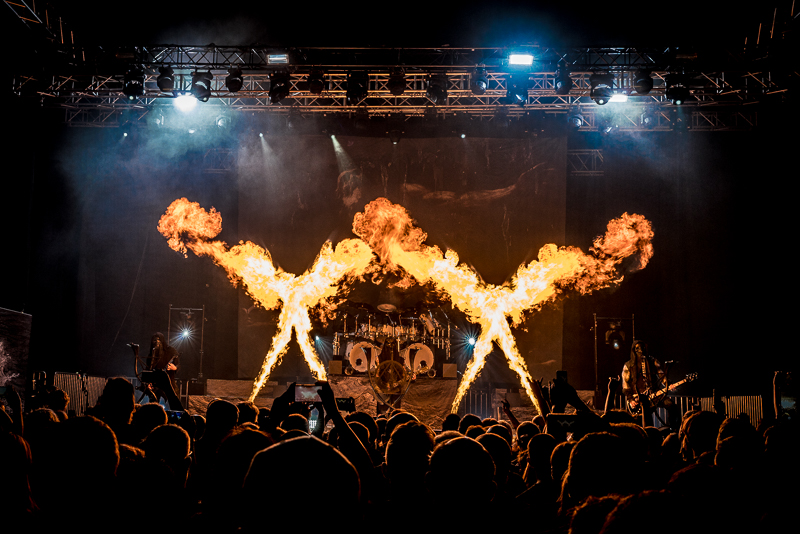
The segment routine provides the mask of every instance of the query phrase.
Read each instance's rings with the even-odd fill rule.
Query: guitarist
[[[164,334],[160,332],[156,332],[151,339],[150,350],[145,363],[145,371],[152,371],[158,370],[166,372],[169,377],[169,381],[173,391],[173,395],[169,395],[154,385],[147,383],[145,393],[153,402],[158,402],[158,399],[162,397],[168,399],[177,394],[174,380],[179,364],[179,353],[175,348],[168,345]],[[135,354],[138,356],[138,345],[131,344]]]
[[[641,413],[646,426],[652,426],[653,407],[649,405],[647,395],[660,390],[664,387],[666,375],[659,361],[647,354],[647,344],[641,340],[635,340],[631,348],[631,358],[624,364],[622,372],[622,392],[625,397],[629,411],[636,414]]]

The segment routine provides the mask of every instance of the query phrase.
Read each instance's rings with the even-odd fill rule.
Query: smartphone
[[[181,420],[185,416],[185,412],[181,411],[167,410],[168,422],[170,424],[180,424]]]
[[[321,386],[314,384],[295,384],[295,402],[306,402],[308,403],[321,402],[318,392]]]

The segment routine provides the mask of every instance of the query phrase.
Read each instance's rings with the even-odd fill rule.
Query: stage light
[[[624,103],[628,101],[628,95],[627,95],[623,93],[616,93],[611,96],[609,102],[616,103]]]
[[[321,94],[327,87],[325,79],[325,75],[323,71],[318,69],[310,71],[306,81],[309,93],[317,95]]]
[[[229,91],[234,93],[239,91],[243,86],[243,76],[241,68],[237,67],[231,67],[228,71],[228,75],[225,80],[226,86]]]
[[[227,129],[230,125],[230,120],[228,117],[224,116],[220,116],[216,118],[215,123],[218,128],[223,129]]]
[[[209,71],[207,72],[196,72],[192,74],[191,94],[200,102],[207,102],[211,95],[211,87],[213,76]]]
[[[263,133],[259,133],[259,137],[262,138],[264,137],[264,134]]]
[[[460,136],[461,139],[465,139],[466,138],[466,134],[465,133],[461,133]]]
[[[651,110],[645,110],[640,117],[640,125],[645,128],[650,129],[654,128],[656,124],[658,119],[656,114]]]
[[[406,79],[403,70],[399,68],[396,68],[391,70],[387,83],[387,87],[390,93],[395,96],[401,96],[404,92],[406,88]]]
[[[193,134],[197,131],[194,129],[189,129],[188,132],[189,134]]]
[[[595,103],[599,105],[605,105],[610,99],[613,93],[613,74],[599,74],[595,73],[590,76],[590,96]]]
[[[640,70],[635,73],[634,82],[634,89],[638,95],[647,95],[652,90],[653,86],[653,80],[651,76],[651,72],[648,70]]]
[[[178,109],[184,112],[192,111],[197,104],[197,99],[193,96],[189,94],[182,94],[177,96],[175,100],[175,104]]]
[[[174,71],[171,67],[167,66],[168,67],[159,67],[159,75],[157,78],[157,85],[162,92],[168,93],[174,91],[174,85],[175,81],[174,76]]]
[[[428,76],[426,94],[427,98],[435,105],[441,105],[446,104],[448,96],[448,87],[449,81],[446,75],[442,74],[432,74]]]
[[[523,107],[527,102],[528,96],[528,90],[529,80],[528,76],[518,76],[520,77],[510,76],[507,82],[507,88],[506,99],[509,104],[515,104]]]
[[[127,132],[123,132],[123,137],[127,137],[128,135],[128,133]]]
[[[289,64],[289,53],[275,53],[273,54],[267,54],[267,60],[268,64],[274,65],[275,64]]]
[[[393,129],[388,132],[389,134],[390,141],[391,141],[393,145],[397,145],[399,142],[401,138],[402,132],[399,130]]]
[[[568,115],[567,120],[568,124],[572,129],[577,130],[582,127],[585,123],[585,119],[578,109],[573,109]]]
[[[290,94],[291,82],[289,73],[285,72],[276,72],[269,75],[270,81],[269,97],[272,104],[278,104]]]
[[[489,86],[489,81],[485,68],[479,67],[472,73],[470,80],[470,86],[471,92],[475,95],[481,95],[485,94]]]
[[[533,62],[533,56],[529,54],[510,54],[508,57],[508,65],[527,66],[531,66]]]
[[[555,85],[555,91],[557,95],[568,95],[573,85],[573,82],[570,76],[569,70],[566,67],[562,66],[556,69],[554,87]]]
[[[467,343],[471,346],[474,346],[476,342],[476,340],[474,337],[470,337],[467,339]]]
[[[347,80],[346,99],[347,105],[358,105],[363,99],[367,97],[369,89],[369,74],[365,71],[350,71],[347,76]]]
[[[679,106],[685,103],[690,96],[690,90],[688,86],[688,79],[682,75],[670,74],[665,77],[666,88],[665,95],[674,105]]]
[[[138,68],[133,68],[125,73],[123,83],[123,93],[129,100],[133,100],[144,95],[144,83],[145,77],[143,71]]]

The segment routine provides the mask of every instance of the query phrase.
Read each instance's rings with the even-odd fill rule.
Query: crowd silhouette
[[[433,429],[402,409],[376,418],[362,412],[340,413],[330,384],[318,382],[321,401],[313,405],[294,402],[293,386],[268,409],[246,402],[212,401],[204,416],[186,414],[176,396],[169,404],[181,408],[169,414],[160,404],[135,405],[133,385],[123,378],[109,379],[99,402],[85,416],[67,417],[67,398],[58,390],[42,402],[45,406],[22,415],[17,394],[10,387],[6,395],[11,411],[0,411],[0,451],[4,464],[0,495],[0,514],[11,531],[80,529],[85,532],[170,532],[180,529],[208,533],[282,531],[286,529],[343,529],[367,532],[441,531],[447,528],[585,534],[688,532],[778,532],[790,524],[798,494],[797,422],[793,412],[785,412],[777,402],[756,429],[744,415],[693,410],[683,415],[679,429],[641,427],[641,420],[619,411],[594,412],[578,404],[578,422],[570,432],[552,431],[542,416],[530,421],[482,419],[472,414],[447,416],[440,429]],[[329,424],[308,425],[312,408]]]

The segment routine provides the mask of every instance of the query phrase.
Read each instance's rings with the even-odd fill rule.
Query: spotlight
[[[403,70],[399,68],[396,68],[391,70],[387,83],[387,87],[390,93],[395,96],[399,96],[403,94],[406,88],[406,79]]]
[[[688,80],[683,76],[670,74],[665,77],[666,88],[665,95],[674,105],[679,106],[685,103],[690,96],[690,90],[688,86]]]
[[[400,140],[402,135],[402,131],[400,130],[393,129],[388,132],[390,140],[394,146],[398,144]]]
[[[531,66],[533,62],[533,56],[529,54],[510,54],[508,57],[508,65],[525,66]]]
[[[448,96],[448,87],[449,81],[446,75],[442,74],[438,74],[434,75],[432,74],[428,76],[426,94],[427,98],[435,105],[441,105],[446,103]]]
[[[167,66],[168,67],[159,67],[159,75],[157,78],[157,85],[162,92],[168,93],[174,91],[174,71],[171,67]]]
[[[648,70],[640,70],[635,73],[634,82],[633,86],[637,94],[642,95],[647,95],[652,90],[653,86],[653,80],[651,76],[651,72]]]
[[[234,93],[240,91],[243,85],[243,75],[240,67],[231,67],[228,72],[228,75],[225,80],[226,86],[229,91]]]
[[[323,71],[318,69],[315,69],[310,72],[306,80],[308,91],[312,94],[318,95],[322,93],[327,87],[325,79],[325,75]]]
[[[658,119],[656,114],[651,110],[645,110],[640,117],[640,125],[645,128],[650,129],[654,128],[656,124]]]
[[[568,115],[567,120],[568,124],[572,129],[577,130],[581,128],[585,123],[585,119],[578,109],[573,109]]]
[[[215,119],[215,123],[218,128],[223,129],[227,129],[230,125],[230,120],[228,117],[224,116],[220,116]]]
[[[291,84],[290,75],[286,72],[275,72],[270,75],[270,85],[269,96],[271,104],[278,104],[285,98],[289,96]]]
[[[467,342],[470,346],[474,346],[476,342],[476,339],[473,337],[469,337],[468,339],[467,337]]]
[[[555,91],[557,95],[565,95],[569,94],[573,84],[569,71],[566,67],[561,66],[556,70],[554,86],[555,86]]]
[[[210,72],[196,72],[192,74],[191,94],[200,102],[207,102],[211,95],[211,87],[213,76]]]
[[[609,102],[618,103],[624,103],[628,101],[628,95],[624,93],[614,93],[611,97],[609,101]]]
[[[186,112],[191,111],[197,104],[197,99],[190,94],[182,94],[177,96],[175,100],[175,104],[181,111]]]
[[[510,76],[507,82],[507,88],[506,99],[508,103],[523,106],[527,103],[528,95],[528,90],[529,80],[528,76],[518,77]]]
[[[346,98],[347,105],[358,105],[363,99],[367,97],[369,88],[369,74],[365,71],[352,71],[348,73],[346,84],[347,83]]]
[[[288,64],[290,59],[288,53],[273,53],[267,55],[267,60],[268,64],[273,65],[277,64],[279,65],[284,64]]]
[[[134,100],[139,97],[144,95],[144,74],[142,70],[135,67],[125,73],[123,83],[123,94],[130,100]]]
[[[590,96],[595,103],[599,105],[605,105],[611,98],[613,91],[613,75],[609,73],[610,74],[592,74],[590,77]]]
[[[479,67],[473,72],[470,81],[470,89],[474,95],[481,95],[485,94],[489,86],[489,81],[485,68]]]

